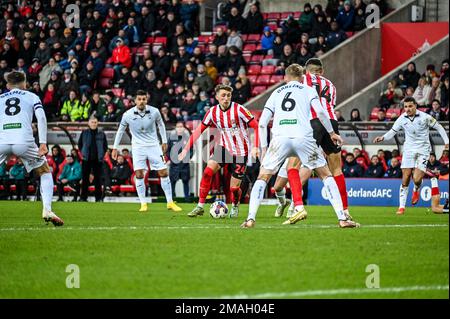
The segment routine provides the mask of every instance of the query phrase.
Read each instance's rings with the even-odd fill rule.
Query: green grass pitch
[[[189,218],[185,214],[193,208],[193,204],[182,204],[184,211],[180,213],[168,212],[162,203],[149,204],[149,213],[138,213],[139,204],[87,203],[54,203],[54,211],[65,220],[65,226],[58,229],[41,221],[41,203],[2,201],[0,205],[0,298],[248,298],[449,298],[449,236],[448,215],[436,215],[423,208],[409,208],[404,216],[395,216],[395,208],[381,207],[352,207],[351,214],[363,226],[358,229],[339,229],[331,207],[308,207],[308,219],[295,225],[280,225],[285,219],[273,218],[274,206],[261,206],[255,229],[239,229],[240,225],[247,215],[248,205],[242,205],[238,219],[213,220],[207,213],[203,217]],[[80,288],[66,288],[66,267],[71,264],[78,265]],[[377,272],[366,272],[366,267],[373,264],[378,266],[380,288],[367,289],[366,284]]]

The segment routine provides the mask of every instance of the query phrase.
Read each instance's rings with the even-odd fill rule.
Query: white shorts
[[[0,144],[0,166],[4,162],[9,155],[15,155],[19,157],[22,161],[27,171],[30,172],[34,169],[41,167],[47,161],[45,156],[39,156],[38,151],[39,153],[39,148],[34,144]]]
[[[150,169],[158,171],[167,168],[164,157],[162,153],[162,150],[160,146],[147,146],[145,147],[132,147],[132,152],[133,166],[134,170],[148,170],[147,161],[149,161]]]
[[[319,158],[310,161],[306,163],[302,162],[301,167],[305,167],[310,170],[313,170],[324,166],[327,165],[326,159],[324,158],[322,150],[319,148],[320,152],[318,156],[323,158],[323,160]],[[277,176],[283,178],[288,178],[287,171],[287,167],[289,159],[286,159],[285,161],[279,170]]]
[[[310,169],[313,169],[325,166],[327,163],[316,143],[314,139],[307,140],[305,139],[281,137],[274,137],[271,142],[262,163],[261,167],[275,174],[283,163],[284,162],[287,167],[287,157],[296,156],[300,158],[302,165]],[[284,176],[278,175],[282,177],[288,177],[286,172]]]
[[[426,172],[427,164],[429,159],[429,155],[417,153],[418,152],[405,151],[403,154],[401,164],[401,168],[416,168],[424,172]]]

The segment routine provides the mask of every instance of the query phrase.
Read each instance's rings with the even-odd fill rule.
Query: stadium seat
[[[426,107],[420,107],[417,109],[423,112],[425,112],[429,109]]]
[[[248,43],[256,43],[260,42],[261,38],[262,35],[258,34],[249,34],[246,41]]]
[[[198,38],[198,43],[201,44],[199,43],[208,44],[210,41],[210,37],[212,36],[206,35],[199,35]]]
[[[241,38],[244,43],[247,41],[248,37],[248,35],[246,34],[241,34]]]
[[[259,65],[250,65],[248,69],[248,72],[246,72],[250,75],[259,75],[261,70],[261,66]]]
[[[258,75],[247,75],[247,77],[251,85],[254,86],[256,83]]]
[[[293,15],[293,12],[282,12],[280,15],[280,19],[283,20],[287,19],[289,16],[289,15]]]
[[[121,98],[125,97],[125,90],[122,88],[112,88],[112,90],[111,90],[116,97],[120,97]]]
[[[278,29],[278,24],[275,22],[268,22],[267,24],[272,32],[276,31],[277,27]]]
[[[251,57],[250,64],[261,64],[262,61],[264,57],[263,55],[254,55]]]
[[[284,76],[282,75],[272,75],[270,79],[270,84],[273,85],[281,82],[282,81],[283,81]]]
[[[98,82],[98,86],[103,89],[107,89],[111,88],[111,78],[100,78]]]
[[[363,166],[364,172],[367,168],[367,164],[364,158],[362,157],[357,157],[356,160],[357,164],[359,164],[362,168]]]
[[[113,79],[114,77],[114,69],[112,68],[104,68],[100,73],[99,77],[102,78],[106,78]]]
[[[145,43],[152,44],[154,43],[154,37],[148,37],[145,39]]]
[[[166,46],[167,42],[167,37],[156,37],[154,41],[154,44],[163,44],[161,45]]]
[[[346,32],[347,38],[348,38],[352,37],[354,33],[352,31],[348,31]]]
[[[267,19],[269,21],[278,21],[280,18],[280,13],[278,12],[270,12],[269,14],[268,12]]]
[[[262,85],[266,86],[270,85],[270,75],[261,75],[257,77],[256,85]]]
[[[395,109],[391,108],[386,111],[386,116],[388,119],[392,119],[394,114],[397,116],[394,118],[398,118],[399,117],[401,113],[401,109]]]
[[[265,90],[266,92],[267,87],[265,86],[255,86],[254,88],[253,86],[252,93],[251,91],[252,95],[252,96],[256,96],[264,92]]]
[[[251,54],[245,53],[247,54],[243,54],[243,57],[247,64],[249,64],[252,58]]]
[[[273,74],[275,70],[275,66],[271,65],[266,65],[268,66],[263,66],[261,69],[260,74],[271,75]]]
[[[302,12],[298,11],[297,12],[293,12],[293,16],[295,19],[299,19],[301,16]]]
[[[371,112],[370,115],[370,120],[372,121],[377,119],[378,117],[378,111],[381,109],[378,107],[374,107]]]
[[[242,51],[244,53],[248,53],[252,54],[256,49],[256,44],[250,43],[249,44],[245,44]]]

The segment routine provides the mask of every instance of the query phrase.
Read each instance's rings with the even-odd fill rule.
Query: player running
[[[14,71],[6,74],[7,88],[11,91],[0,95],[0,165],[5,161],[8,156],[13,154],[19,157],[23,162],[28,173],[33,169],[37,176],[40,176],[40,189],[43,205],[42,217],[46,223],[50,222],[55,226],[61,226],[65,223],[52,210],[51,206],[54,186],[53,179],[50,169],[45,156],[48,152],[47,143],[47,122],[44,110],[41,102],[38,96],[25,90],[26,86],[26,78],[25,73]],[[38,125],[39,145],[39,149],[34,141],[32,126],[33,115],[36,117]]]
[[[297,64],[293,64],[286,68],[284,80],[286,84],[275,90],[267,101],[259,122],[262,151],[262,162],[258,178],[253,187],[250,197],[250,204],[248,218],[240,227],[247,228],[254,227],[257,211],[264,196],[265,189],[270,178],[282,165],[286,158],[295,156],[300,158],[300,163],[322,167],[326,166],[326,162],[323,156],[319,156],[320,151],[314,139],[312,128],[309,121],[312,108],[323,123],[332,141],[342,144],[342,139],[334,131],[331,123],[327,116],[316,91],[310,87],[300,83],[303,73],[303,68]],[[287,171],[292,191],[295,208],[295,213],[285,224],[293,224],[307,217],[307,213],[303,205],[301,193],[302,189],[298,170],[289,161]],[[273,136],[266,154],[267,134],[266,128],[272,116],[274,117],[272,131]],[[332,178],[327,178],[323,181],[328,184],[330,191],[338,194],[337,186]]]
[[[165,194],[167,202],[167,209],[177,212],[183,210],[172,201],[172,189],[164,156],[167,150],[167,139],[165,126],[160,113],[158,109],[147,104],[147,93],[142,90],[138,90],[136,94],[135,101],[136,106],[130,109],[124,113],[116,135],[112,152],[112,159],[117,160],[119,144],[126,129],[128,127],[132,136],[132,150],[133,166],[136,178],[135,181],[136,190],[141,204],[140,212],[145,212],[149,209],[145,197],[145,183],[144,179],[147,169],[147,159],[149,162],[151,169],[158,171],[161,181],[161,186]],[[157,127],[162,141],[161,148],[157,133]]]
[[[320,146],[327,156],[328,165],[338,187],[345,215],[351,220],[351,217],[348,210],[348,199],[345,180],[342,170],[341,155],[341,147],[333,142],[318,117],[314,109],[312,109],[310,122],[316,142]],[[332,124],[334,132],[339,136],[338,122],[334,112],[334,108],[336,104],[336,89],[332,82],[323,76],[324,70],[323,65],[321,60],[317,58],[311,58],[305,63],[306,73],[302,79],[302,83],[316,89],[322,106],[326,108],[326,114]],[[285,198],[285,193],[284,189],[288,180],[286,172],[286,164],[284,164],[278,175],[274,186],[279,203],[275,213],[275,217],[281,217],[285,209],[291,202]],[[303,183],[311,176],[311,169],[303,165],[300,171],[301,181]]]
[[[215,146],[213,154],[208,161],[201,180],[199,192],[199,202],[195,208],[188,214],[189,218],[203,215],[206,198],[210,190],[212,177],[221,167],[228,163],[231,164],[232,177],[230,183],[232,209],[231,207],[230,217],[237,217],[239,210],[239,204],[242,193],[240,186],[246,170],[250,145],[249,139],[247,131],[249,127],[255,129],[255,143],[251,151],[251,156],[258,157],[258,123],[251,113],[247,109],[241,105],[231,101],[233,88],[227,85],[217,85],[215,89],[216,98],[220,104],[214,106],[206,113],[201,125],[193,132],[188,143],[177,158],[182,161],[194,143],[201,135],[204,130],[210,126],[215,126],[220,131],[221,135],[219,144]]]
[[[402,184],[400,188],[398,215],[404,214],[410,180],[412,175],[414,186],[412,201],[413,205],[417,204],[419,197],[419,191],[425,174],[427,169],[427,165],[431,150],[429,135],[430,128],[435,128],[439,133],[444,141],[446,150],[449,146],[449,139],[443,127],[432,117],[428,114],[421,111],[417,110],[417,104],[414,98],[410,97],[406,97],[403,102],[403,106],[405,111],[394,123],[392,128],[385,135],[376,137],[373,142],[377,143],[391,139],[398,133],[401,128],[405,133],[404,149],[401,166],[403,176],[402,179]]]

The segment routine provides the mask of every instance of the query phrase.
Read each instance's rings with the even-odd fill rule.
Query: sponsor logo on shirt
[[[14,129],[18,129],[22,128],[22,124],[20,123],[7,123],[9,124],[4,124],[3,126],[3,130]]]
[[[297,119],[284,119],[286,120],[281,120],[279,123],[279,125],[293,125],[297,124]]]

